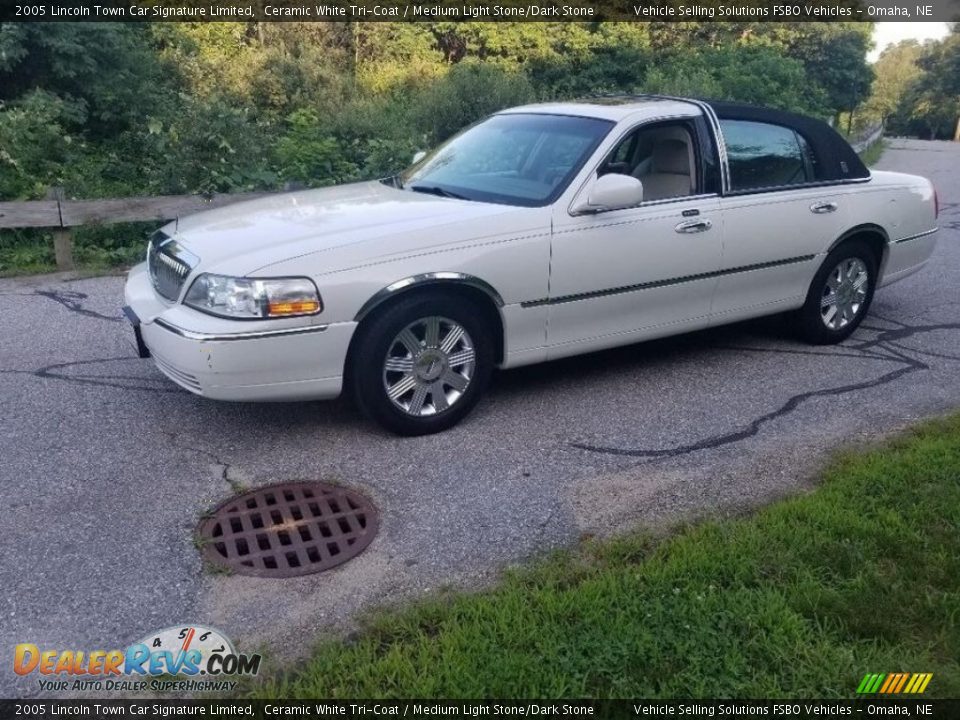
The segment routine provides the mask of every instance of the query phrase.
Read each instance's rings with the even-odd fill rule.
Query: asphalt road
[[[263,647],[282,658],[306,652],[312,634],[346,627],[356,611],[451,585],[476,585],[506,565],[558,546],[639,523],[653,528],[708,513],[734,512],[805,488],[832,449],[878,437],[960,403],[960,144],[895,140],[879,167],[926,174],[940,188],[942,229],[935,258],[924,272],[880,292],[865,325],[842,347],[813,348],[795,342],[776,318],[499,374],[490,397],[459,427],[438,436],[399,440],[364,422],[346,401],[289,405],[219,404],[181,391],[133,353],[130,330],[120,315],[122,277],[69,280],[53,277],[0,281],[0,672],[0,697],[37,694],[36,681],[16,678],[10,670],[14,643],[88,650],[122,647],[156,629],[191,621],[221,628],[244,652]],[[236,483],[253,486],[291,479],[333,479],[369,493],[383,514],[380,535],[363,555],[333,572],[285,581],[210,574],[203,569],[191,535],[200,514],[228,496]]]

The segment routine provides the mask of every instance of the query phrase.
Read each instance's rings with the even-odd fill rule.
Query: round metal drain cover
[[[302,482],[272,485],[239,495],[223,503],[199,523],[198,532],[203,554],[211,563],[243,574],[264,577],[289,577],[316,573],[339,565],[356,556],[370,544],[378,529],[378,515],[370,501],[354,491],[321,483]]]

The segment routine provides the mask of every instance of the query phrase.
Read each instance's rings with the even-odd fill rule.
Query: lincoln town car
[[[177,219],[152,235],[144,262],[130,270],[124,297],[139,349],[170,379],[190,392],[215,400],[282,401],[333,398],[347,390],[365,414],[392,432],[411,435],[442,431],[464,418],[486,391],[494,368],[512,368],[771,314],[788,317],[802,340],[819,344],[842,342],[853,333],[867,313],[876,290],[918,271],[930,258],[935,241],[938,196],[928,179],[895,172],[869,171],[844,139],[825,122],[786,112],[743,105],[658,96],[630,96],[524,106],[501,111],[468,127],[392,178],[274,195]]]

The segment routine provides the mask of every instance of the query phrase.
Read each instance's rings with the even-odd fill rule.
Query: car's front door
[[[707,324],[722,248],[722,229],[717,196],[707,179],[716,169],[692,119],[644,124],[627,134],[597,168],[597,173],[617,172],[635,176],[644,184],[644,202],[636,207],[593,214],[570,214],[566,207],[558,207],[554,214],[550,282],[547,340],[549,358],[622,344]]]

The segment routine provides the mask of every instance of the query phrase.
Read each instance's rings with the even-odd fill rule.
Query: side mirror
[[[414,153],[412,160],[412,164],[416,164],[422,160],[426,155],[426,151],[421,150]]]
[[[610,173],[598,178],[588,189],[586,198],[578,200],[571,210],[575,214],[584,214],[602,212],[632,207],[641,203],[643,199],[643,187],[641,181],[629,175]]]

